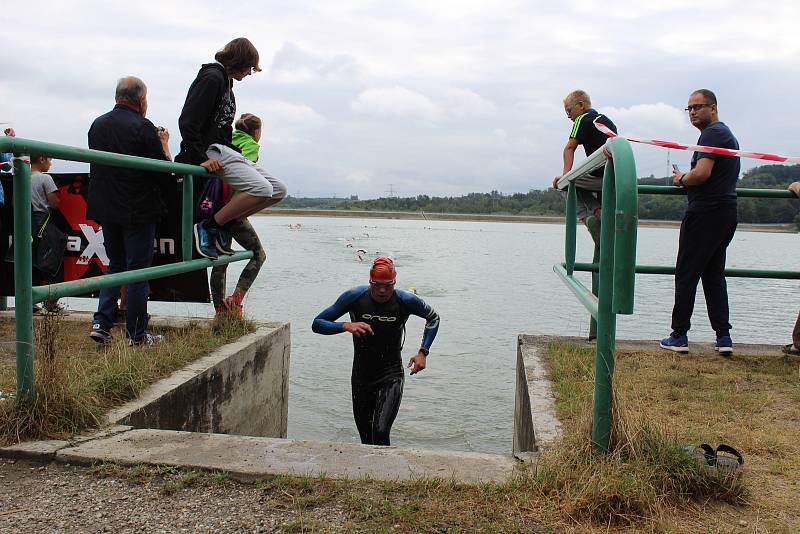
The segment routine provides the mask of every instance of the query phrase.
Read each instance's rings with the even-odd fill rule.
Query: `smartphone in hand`
[[[676,172],[680,172],[679,168],[676,163],[675,165],[673,162],[672,167],[673,171]]]

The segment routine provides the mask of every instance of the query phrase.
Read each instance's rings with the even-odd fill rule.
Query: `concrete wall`
[[[109,423],[144,428],[285,438],[287,434],[288,404],[288,382],[290,351],[290,328],[288,323],[262,323],[255,332],[202,358],[152,386],[138,399],[110,412],[108,416]]]
[[[516,374],[515,407],[514,416],[513,445],[513,453],[537,451],[535,433],[528,390],[528,384],[522,352],[522,338],[518,339]]]
[[[514,453],[539,451],[542,447],[548,447],[556,443],[561,435],[561,425],[555,414],[555,396],[546,365],[546,355],[550,341],[561,339],[572,341],[574,338],[562,338],[543,336],[520,335],[518,339],[513,446]]]

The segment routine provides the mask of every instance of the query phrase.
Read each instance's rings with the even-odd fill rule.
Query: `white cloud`
[[[442,101],[442,106],[446,109],[448,113],[456,117],[462,117],[472,115],[488,114],[494,111],[496,107],[493,102],[486,99],[470,89],[456,88],[447,88],[440,91],[440,98]]]
[[[347,173],[344,177],[345,181],[351,184],[356,185],[361,185],[369,183],[372,181],[372,176],[370,172],[366,170],[360,169],[362,170],[354,170]]]
[[[326,118],[309,106],[276,100],[253,101],[246,111],[256,114],[261,118],[263,123],[262,130],[265,143],[278,143],[283,144],[296,143],[303,140],[305,134],[318,130],[326,124]]]
[[[654,104],[639,104],[624,108],[602,107],[598,110],[608,115],[616,124],[620,134],[627,137],[681,141],[685,141],[687,136],[696,136],[696,130],[689,124],[687,113],[680,108],[659,102]]]
[[[360,75],[362,69],[354,57],[344,54],[322,55],[306,50],[293,43],[285,43],[275,53],[269,72],[273,80],[280,83],[346,82],[355,81]]]
[[[350,105],[351,109],[357,113],[384,117],[391,116],[405,118],[432,120],[440,116],[442,111],[431,99],[420,93],[398,86],[393,87],[368,89],[360,93]]]

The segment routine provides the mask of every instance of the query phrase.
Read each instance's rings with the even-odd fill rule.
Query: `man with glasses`
[[[570,93],[564,100],[564,107],[567,117],[574,123],[568,140],[563,152],[563,167],[562,174],[553,179],[553,188],[557,188],[558,181],[572,169],[574,161],[574,154],[579,145],[583,147],[587,157],[603,146],[609,137],[597,128],[596,121],[601,123],[616,133],[617,129],[613,122],[606,116],[597,112],[591,105],[590,97],[585,91],[577,90]],[[602,183],[604,167],[600,167],[588,175],[572,181],[576,188],[577,200],[577,219],[586,225],[595,243],[599,243],[601,202],[599,196],[602,189]]]
[[[672,333],[659,344],[663,348],[681,353],[688,353],[688,333],[698,282],[702,280],[709,318],[716,335],[715,351],[728,358],[734,350],[730,335],[729,310],[726,280],[724,274],[727,248],[733,237],[737,224],[737,204],[736,185],[740,172],[740,158],[694,151],[689,172],[674,171],[673,184],[687,189],[688,204],[681,224],[675,278],[675,298],[672,316]],[[697,145],[732,149],[739,149],[738,141],[727,126],[719,121],[716,96],[710,90],[700,89],[690,95],[686,109],[691,123],[701,132]]]
[[[401,354],[405,336],[405,323],[411,314],[426,320],[421,346],[416,354],[409,360],[408,367],[412,375],[425,369],[429,350],[438,331],[439,316],[431,307],[413,293],[395,289],[396,273],[393,261],[387,257],[378,257],[371,267],[369,285],[352,288],[341,295],[334,304],[320,313],[313,321],[312,330],[317,333],[327,335],[349,332],[353,335],[354,355],[351,378],[353,413],[362,444],[389,445],[391,427],[399,410],[404,384],[404,373]],[[335,322],[346,313],[350,314],[350,322]]]

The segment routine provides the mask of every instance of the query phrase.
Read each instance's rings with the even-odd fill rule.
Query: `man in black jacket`
[[[101,223],[106,253],[109,259],[108,274],[149,267],[152,263],[156,223],[167,212],[161,191],[171,177],[165,174],[91,163],[90,169],[91,178],[87,204],[87,217]],[[147,109],[147,89],[143,81],[135,77],[126,77],[119,80],[116,89],[116,104],[114,108],[94,121],[88,133],[88,144],[91,149],[169,161],[168,130],[157,128],[145,117]],[[147,332],[147,304],[149,285],[147,281],[128,284],[127,297],[126,332],[131,345],[152,345],[163,340],[163,336],[156,336]],[[90,337],[101,345],[112,340],[111,331],[120,287],[101,289]]]

